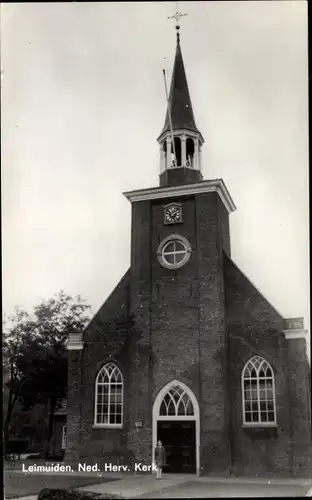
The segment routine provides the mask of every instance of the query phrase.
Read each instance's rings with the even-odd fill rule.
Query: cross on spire
[[[180,18],[187,15],[187,13],[182,13],[178,11],[178,0],[176,3],[176,11],[174,15],[173,16],[169,16],[168,19],[175,19],[176,23],[176,30],[179,30],[180,28],[179,22]]]

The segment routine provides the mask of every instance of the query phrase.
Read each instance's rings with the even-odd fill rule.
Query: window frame
[[[62,433],[61,444],[61,448],[62,450],[66,450],[67,442],[67,424],[63,424],[62,427]]]
[[[189,260],[192,252],[190,243],[186,238],[178,234],[172,234],[162,240],[158,247],[156,254],[159,262],[161,266],[171,270],[177,269],[185,265]],[[176,241],[180,242],[185,247],[185,251],[184,258],[180,262],[176,263],[171,263],[167,261],[164,257],[163,252],[167,245],[171,242],[176,242]]]
[[[117,364],[111,361],[107,361],[100,369],[96,377],[95,384],[95,399],[94,416],[94,420],[93,427],[99,428],[119,429],[123,427],[124,400],[124,383],[123,376],[122,372]],[[97,422],[97,418],[99,415],[97,409],[99,392],[98,394],[99,378],[103,372],[106,372],[109,377],[109,388],[112,383],[117,383],[111,381],[111,376],[107,372],[107,365],[113,365],[119,372],[121,379],[121,423],[101,423]],[[111,407],[110,399],[108,399],[108,419],[110,416],[110,405]],[[110,396],[110,389],[109,394]]]
[[[248,360],[245,364],[241,374],[242,403],[243,423],[243,427],[266,427],[264,428],[273,427],[277,427],[276,397],[275,388],[275,378],[273,369],[270,363],[263,357],[258,355],[255,355],[248,359]],[[252,366],[256,371],[256,378],[253,379],[256,380],[257,393],[257,397],[256,401],[258,406],[258,410],[257,411],[259,420],[255,422],[246,421],[245,396],[245,380],[252,380],[252,378],[245,375],[246,370],[251,362]],[[264,401],[263,399],[260,399],[260,380],[268,380],[272,381],[272,394],[273,410],[274,420],[270,421],[261,421],[261,408],[260,401]],[[266,363],[268,368],[271,370],[272,376],[270,377],[267,376],[263,377],[259,376],[263,363]],[[262,360],[257,368],[253,361],[256,358]],[[265,401],[269,401],[268,400],[267,395]],[[252,403],[252,400],[249,401]]]
[[[195,416],[195,411],[194,404],[190,395],[180,384],[176,384],[171,386],[162,398],[160,402],[158,411],[157,420],[194,420]],[[168,412],[171,403],[175,410],[175,415]],[[179,414],[179,409],[181,404],[183,404],[185,412],[184,414]],[[166,409],[166,413],[163,415],[161,411],[163,403]],[[177,390],[181,391],[177,399],[175,399],[173,390],[177,395]],[[192,411],[191,413],[187,413],[187,408],[189,404]],[[168,395],[169,399],[169,404],[166,403],[165,399]],[[187,398],[187,403],[185,406],[185,400],[183,400],[184,396],[188,397]]]

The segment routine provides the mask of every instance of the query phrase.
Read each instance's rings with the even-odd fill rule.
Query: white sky
[[[159,149],[156,139],[162,129],[166,108],[162,69],[171,74],[175,50],[174,22],[166,18],[175,12],[175,2],[106,3],[18,3],[1,5],[1,60],[4,73],[2,84],[2,212],[3,238],[3,310],[10,314],[14,305],[22,305],[29,310],[41,297],[48,298],[62,289],[71,294],[82,294],[96,312],[130,264],[130,204],[122,195],[123,191],[158,185]],[[303,316],[309,328],[308,125],[307,2],[293,1],[181,2],[178,9],[189,14],[181,20],[181,44],[196,121],[206,141],[203,150],[203,172],[205,178],[223,178],[238,209],[231,217],[232,259],[281,314],[287,317]]]

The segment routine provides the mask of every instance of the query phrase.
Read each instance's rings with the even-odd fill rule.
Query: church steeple
[[[169,98],[172,126],[173,130],[179,130],[183,129],[192,131],[200,135],[200,133],[196,125],[192,105],[188,87],[185,69],[181,49],[179,32],[177,32],[177,41],[175,59],[173,69]],[[165,123],[161,135],[170,130],[169,109],[167,109]]]
[[[201,147],[204,142],[203,137],[197,127],[194,116],[186,75],[182,54],[180,42],[179,25],[177,25],[177,38],[175,59],[174,63],[167,109],[164,126],[158,140],[160,147],[160,186],[164,186],[186,184],[202,180],[201,167]],[[175,20],[182,16],[180,13],[176,13]]]

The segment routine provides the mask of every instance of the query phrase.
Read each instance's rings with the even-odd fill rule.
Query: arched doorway
[[[164,472],[198,473],[200,468],[199,459],[200,426],[199,417],[199,408],[197,400],[193,392],[184,384],[178,380],[174,380],[168,384],[158,393],[153,406],[153,455],[158,439],[162,441],[166,449],[167,461],[167,465],[164,469]]]

